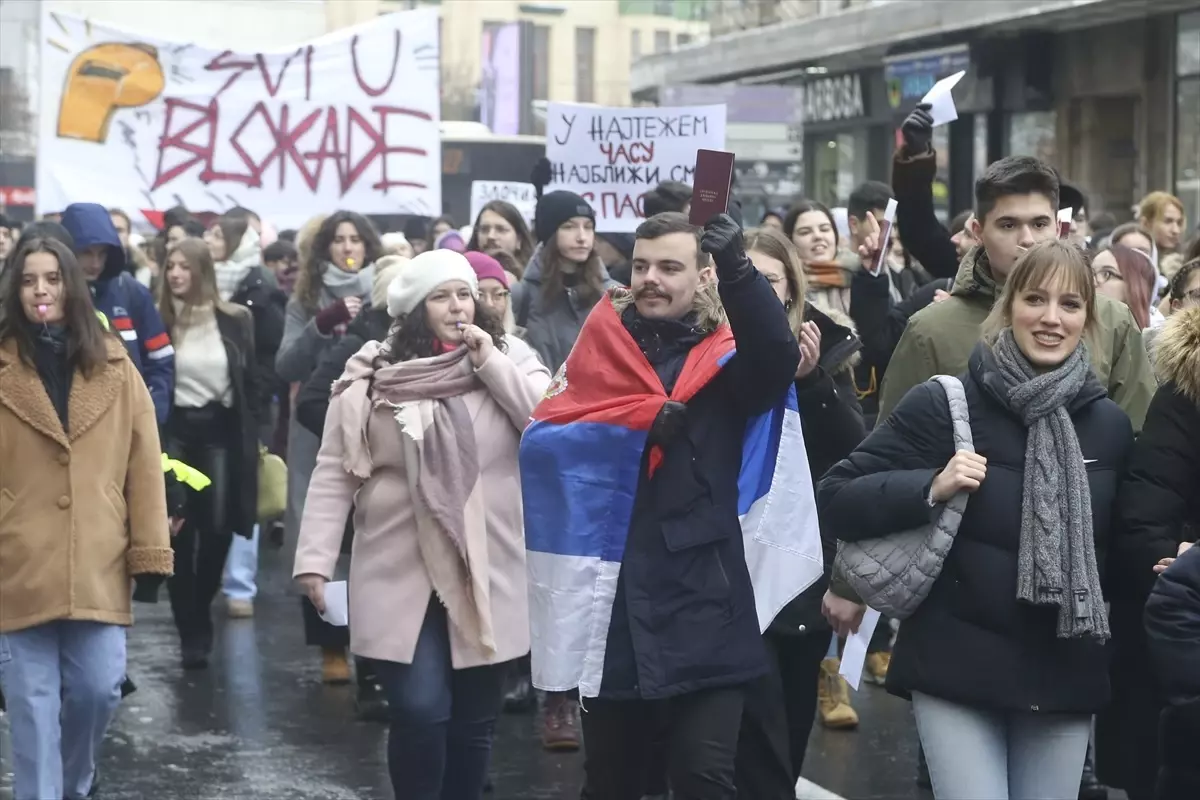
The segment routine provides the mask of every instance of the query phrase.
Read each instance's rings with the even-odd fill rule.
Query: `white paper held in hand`
[[[867,607],[858,631],[847,638],[843,651],[839,670],[839,674],[857,691],[859,687],[869,644],[880,618],[880,611]]]
[[[321,618],[328,623],[335,626],[348,626],[348,585],[346,581],[334,581],[325,584],[323,593],[325,606],[325,612],[320,614]]]
[[[958,115],[952,95],[952,90],[965,75],[965,71],[960,71],[937,82],[922,99],[920,103],[927,103],[931,105],[930,113],[933,119],[933,127],[935,127],[952,122],[958,119]]]
[[[880,222],[881,226],[878,257],[871,274],[878,277],[887,261],[892,229],[895,219],[898,202],[893,198],[888,200],[883,218]]]

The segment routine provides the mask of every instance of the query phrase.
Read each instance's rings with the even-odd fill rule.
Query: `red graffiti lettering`
[[[294,53],[285,59],[279,71],[277,81],[272,85],[271,78],[267,70],[265,57],[261,54],[256,54],[255,59],[266,89],[270,97],[276,97],[289,66],[294,58],[302,53],[302,49],[297,49]]]
[[[160,188],[198,165],[202,167],[198,177],[204,183],[227,181],[258,189],[271,166],[278,161],[278,189],[286,190],[289,163],[299,171],[300,178],[310,191],[317,191],[326,163],[332,161],[337,171],[340,191],[343,196],[375,165],[379,164],[379,178],[370,187],[384,192],[393,187],[427,188],[425,183],[390,179],[388,157],[395,155],[428,156],[426,149],[389,142],[389,120],[394,114],[431,122],[432,116],[424,111],[392,106],[373,106],[370,110],[374,117],[352,108],[345,109],[344,131],[337,107],[316,108],[299,120],[292,120],[289,105],[283,104],[274,117],[263,101],[257,103],[238,124],[226,143],[245,169],[237,172],[216,171],[213,165],[217,161],[220,108],[215,99],[205,106],[168,97],[153,189]],[[257,120],[266,125],[272,146],[268,152],[257,160],[242,143],[243,133]],[[164,170],[167,151],[180,151],[188,156],[182,162]],[[352,152],[353,131],[367,138],[367,150],[359,154]],[[318,131],[320,136],[316,150],[303,150],[302,142]],[[206,135],[203,145],[190,141],[197,133]],[[176,112],[189,112],[198,116],[181,120]]]
[[[399,29],[394,30],[393,59],[387,81],[381,88],[375,88],[368,85],[361,75],[357,53],[357,45],[359,36],[355,35],[351,40],[351,56],[354,74],[359,87],[370,97],[377,97],[385,93],[390,87],[395,78],[401,47],[401,35]]]
[[[654,141],[648,143],[634,142],[627,144],[621,143],[614,148],[612,143],[606,142],[599,145],[600,152],[606,156],[609,165],[614,165],[621,160],[628,164],[643,164],[652,162],[654,157]]]
[[[256,67],[256,61],[250,60],[226,61],[234,53],[227,49],[215,57],[203,68],[207,71],[222,71],[233,70],[234,72],[214,95],[214,99],[218,97],[242,76]]]

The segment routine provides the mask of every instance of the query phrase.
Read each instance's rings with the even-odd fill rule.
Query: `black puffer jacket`
[[[1154,671],[1170,703],[1162,713],[1159,734],[1161,765],[1158,771],[1156,797],[1160,800],[1177,800],[1200,797],[1200,767],[1197,763],[1196,752],[1200,737],[1200,547],[1194,547],[1182,555],[1157,581],[1145,609],[1145,624]]]
[[[266,411],[277,396],[286,397],[286,384],[275,374],[274,363],[283,335],[286,297],[279,288],[273,274],[263,266],[252,267],[230,300],[249,309],[253,317],[255,350],[252,367],[255,373],[255,384],[259,395],[255,400],[256,406],[263,410],[263,421],[267,420]]]
[[[926,601],[900,628],[887,679],[888,690],[903,697],[917,691],[968,706],[1004,711],[1094,713],[1109,699],[1107,648],[1093,640],[1061,640],[1056,637],[1057,610],[1017,602],[1016,593],[1027,429],[1008,408],[991,352],[982,343],[973,352],[964,382],[976,450],[988,459],[986,479],[970,500],[954,544]],[[822,518],[843,540],[877,538],[923,525],[932,518],[926,501],[934,476],[954,455],[952,428],[945,392],[936,384],[925,383],[913,388],[890,415],[849,458],[834,467],[820,483],[817,506]],[[1093,376],[1069,406],[1088,472],[1098,567],[1103,568],[1118,486],[1133,437],[1129,420]]]
[[[1133,448],[1119,498],[1119,524],[1114,532],[1109,573],[1112,630],[1115,650],[1112,672],[1113,702],[1097,720],[1097,764],[1101,779],[1108,785],[1126,789],[1132,797],[1148,796],[1157,777],[1159,757],[1156,734],[1165,700],[1149,662],[1143,616],[1147,600],[1159,579],[1152,569],[1160,559],[1176,556],[1181,541],[1195,541],[1200,534],[1200,308],[1175,313],[1159,331],[1155,352],[1156,373],[1163,382],[1151,401],[1141,434]]]
[[[347,327],[344,335],[322,355],[312,375],[302,386],[296,397],[295,410],[296,419],[303,427],[319,437],[323,434],[326,413],[328,409],[332,384],[343,374],[347,362],[369,341],[384,341],[392,321],[385,309],[374,309],[366,306]]]
[[[856,399],[852,373],[854,361],[862,346],[851,329],[836,322],[810,304],[806,304],[805,319],[816,323],[821,332],[821,354],[817,369],[804,378],[795,382],[807,458],[814,486],[832,466],[850,454],[862,441],[865,436],[862,412]],[[772,634],[791,635],[830,631],[830,627],[821,612],[821,601],[828,586],[837,545],[836,533],[821,519],[821,530],[825,567],[824,576],[778,613],[769,630]]]

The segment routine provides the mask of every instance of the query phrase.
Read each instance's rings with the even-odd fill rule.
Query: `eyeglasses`
[[[1111,280],[1124,281],[1120,273],[1108,267],[1097,269],[1094,274],[1095,282],[1097,286],[1103,285]]]
[[[509,290],[501,289],[502,290],[490,291],[480,291],[480,297],[494,303],[498,303],[508,299],[511,293]]]

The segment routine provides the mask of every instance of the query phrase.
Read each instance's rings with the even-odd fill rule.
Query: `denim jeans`
[[[85,799],[92,786],[98,750],[118,705],[126,664],[125,629],[120,626],[90,622],[62,620],[0,635],[0,685],[6,698],[10,720],[14,765],[14,800]]]
[[[448,624],[445,609],[436,598],[431,596],[411,665],[376,660],[377,679],[387,697],[390,714],[388,766],[395,795],[410,800],[479,800],[485,787],[495,724],[502,703],[503,683],[509,664],[492,665],[456,670],[452,668]]]
[[[255,525],[251,540],[240,536],[234,536],[227,557],[223,577],[222,589],[226,597],[236,600],[253,600],[257,593],[256,579],[258,568],[258,553],[260,534],[260,525]]]
[[[1091,729],[1091,716],[1079,714],[1047,714],[1031,712],[1000,712],[971,708],[919,693],[913,693],[912,699],[918,729],[927,760],[935,797],[942,800],[1073,800],[1077,797]]]

